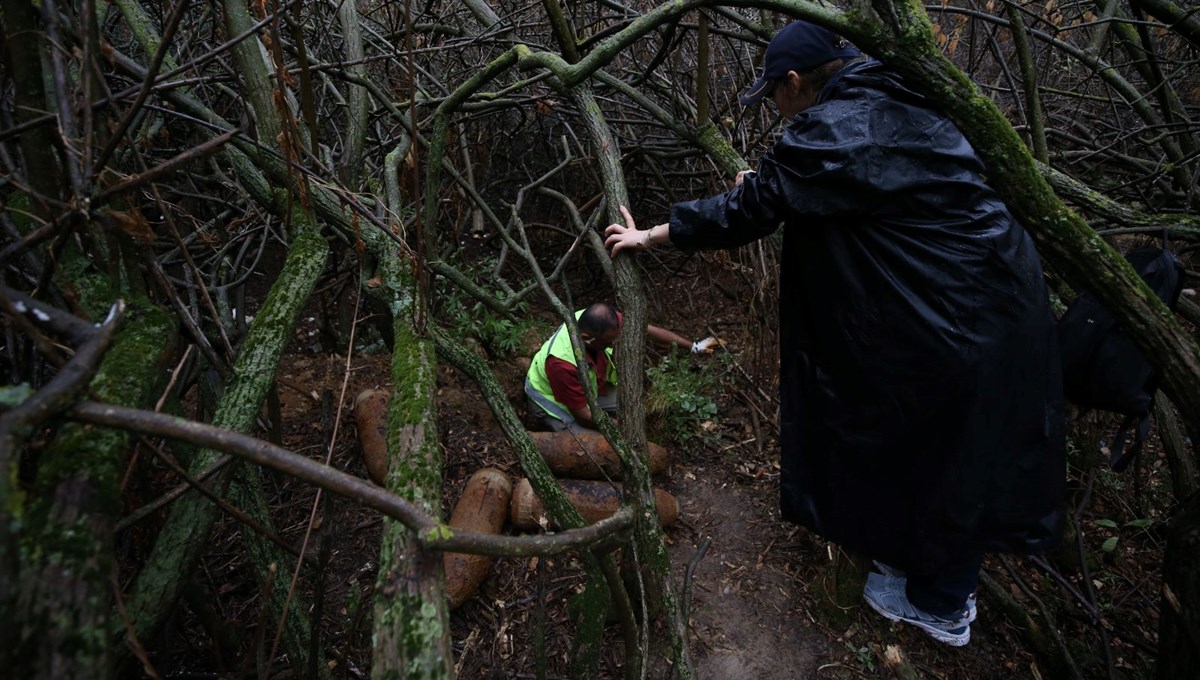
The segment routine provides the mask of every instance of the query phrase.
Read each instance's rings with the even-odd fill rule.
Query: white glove
[[[692,345],[691,352],[694,354],[705,354],[713,352],[717,346],[723,344],[723,342],[717,338],[711,336],[698,341],[697,341]]]

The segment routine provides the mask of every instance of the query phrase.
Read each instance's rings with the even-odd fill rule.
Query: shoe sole
[[[869,598],[864,598],[870,607],[886,619],[893,621],[910,624],[915,626],[937,641],[953,647],[961,647],[967,645],[970,640],[970,628],[968,623],[965,631],[957,635],[922,622],[903,618],[884,609]]]

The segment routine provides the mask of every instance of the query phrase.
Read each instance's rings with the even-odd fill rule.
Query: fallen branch
[[[633,525],[633,512],[624,507],[611,517],[591,525],[555,534],[513,537],[457,531],[415,508],[408,502],[367,481],[256,438],[204,424],[154,412],[83,401],[68,413],[71,418],[84,422],[174,439],[185,440],[197,445],[235,455],[251,462],[271,468],[377,510],[417,532],[417,541],[425,548],[430,550],[510,557],[557,554],[584,547],[594,547],[620,541],[624,532]]]

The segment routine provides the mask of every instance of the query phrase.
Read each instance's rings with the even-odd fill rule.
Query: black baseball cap
[[[806,72],[832,60],[858,57],[862,53],[845,39],[823,27],[803,20],[796,20],[780,30],[768,45],[763,64],[763,72],[753,85],[742,92],[738,98],[743,106],[749,106],[762,100],[767,94],[773,81],[783,78],[789,71]]]

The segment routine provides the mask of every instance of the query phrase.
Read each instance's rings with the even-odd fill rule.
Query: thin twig
[[[299,552],[279,535],[263,526],[240,509],[236,507],[193,477],[171,456],[145,437],[140,437],[141,443],[148,448],[178,476],[184,480],[188,486],[207,498],[236,520],[269,540],[290,554],[300,556]]]
[[[162,678],[155,669],[137,635],[125,605],[123,594],[117,578],[117,566],[115,563],[109,577],[110,584],[114,597],[115,607],[126,635],[126,641],[135,656],[142,665],[143,671],[154,680],[158,680]]]
[[[705,537],[688,564],[686,569],[682,586],[682,592],[680,600],[681,616],[685,622],[689,621],[690,615],[691,592],[695,570],[706,555],[712,541],[711,537]]]
[[[184,494],[194,486],[184,480],[173,489],[152,501],[145,504],[118,521],[114,528],[114,534],[117,534],[136,524]],[[203,482],[237,458],[228,454],[224,454],[211,465],[191,478],[197,482]]]
[[[226,143],[241,133],[241,129],[233,129],[222,134],[213,139],[191,148],[144,172],[103,190],[94,200],[94,204],[102,204],[110,200],[115,196],[134,190],[147,183],[156,181],[169,174],[179,170],[222,149]]]

